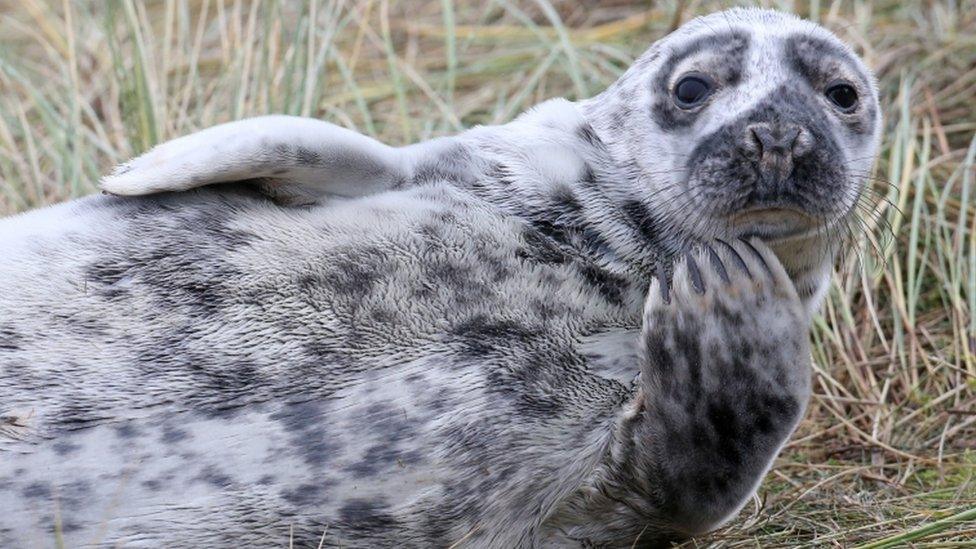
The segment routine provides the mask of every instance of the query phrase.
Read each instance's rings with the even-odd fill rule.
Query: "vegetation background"
[[[729,1],[521,0],[106,0],[0,0],[0,216],[95,192],[98,178],[113,165],[167,139],[221,122],[270,112],[319,117],[378,137],[392,145],[413,142],[476,125],[505,122],[529,106],[552,96],[587,97],[613,81],[645,47],[693,16],[735,5]],[[860,231],[850,234],[851,248],[833,277],[833,288],[815,328],[815,392],[807,418],[750,504],[733,524],[688,546],[976,547],[976,119],[976,0],[806,0],[759,2],[821,22],[853,46],[878,74],[885,113],[884,149],[860,208]]]

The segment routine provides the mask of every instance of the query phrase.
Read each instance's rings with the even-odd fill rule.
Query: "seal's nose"
[[[763,123],[756,123],[747,125],[744,138],[744,148],[759,160],[759,167],[763,177],[777,181],[781,181],[785,179],[792,173],[794,161],[808,152],[812,145],[809,131],[798,125],[790,123],[775,124]]]
[[[800,132],[800,127],[791,124],[778,127],[774,127],[769,124],[753,124],[748,127],[752,137],[755,141],[761,156],[771,155],[792,156],[793,146]]]

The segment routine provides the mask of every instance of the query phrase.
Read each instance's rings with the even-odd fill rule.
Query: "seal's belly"
[[[45,543],[59,527],[71,543],[118,541],[132,544],[219,539],[281,541],[291,529],[312,540],[329,524],[366,542],[389,531],[414,532],[407,524],[444,497],[448,479],[496,473],[462,455],[475,444],[497,445],[484,452],[512,450],[511,432],[524,410],[511,408],[527,398],[543,409],[551,396],[526,372],[581,366],[549,359],[576,356],[571,343],[582,334],[635,322],[635,311],[607,301],[600,289],[579,276],[570,258],[526,244],[525,227],[458,192],[436,187],[386,195],[297,213],[230,193],[201,193],[188,208],[183,195],[122,202],[103,199],[84,212],[98,222],[25,236],[37,245],[17,245],[18,261],[0,277],[0,343],[0,450],[0,508],[15,510],[0,518],[0,545],[35,537]],[[446,539],[464,534],[462,521],[439,530]],[[620,383],[596,380],[600,391],[622,392]],[[475,428],[467,424],[509,416],[514,420]],[[33,276],[55,270],[42,285]]]

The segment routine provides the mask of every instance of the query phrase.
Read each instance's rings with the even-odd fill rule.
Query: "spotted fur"
[[[693,21],[655,44],[607,91],[587,101],[550,100],[503,126],[479,127],[453,137],[396,149],[324,123],[291,118],[262,118],[203,131],[162,146],[120,168],[105,183],[106,190],[143,197],[95,196],[0,221],[0,488],[0,547],[44,543],[59,529],[70,544],[179,547],[281,545],[341,544],[346,547],[534,547],[657,546],[716,528],[741,508],[802,415],[809,389],[806,331],[837,245],[832,234],[850,215],[876,144],[880,116],[870,74],[838,39],[813,24],[767,10],[732,10]],[[804,125],[810,152],[795,158],[795,177],[770,181],[761,158],[742,141],[746,128],[788,119]],[[665,99],[680,72],[711,71],[720,87],[700,110],[676,112]],[[823,81],[832,74],[854,81],[863,98],[859,112],[837,114],[822,98]],[[816,40],[831,46],[821,58],[810,54]]]

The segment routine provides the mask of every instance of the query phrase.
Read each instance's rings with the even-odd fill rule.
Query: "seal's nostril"
[[[792,152],[794,157],[797,158],[805,155],[811,151],[813,147],[813,137],[809,131],[802,127],[798,127],[797,132],[792,145]]]
[[[784,136],[784,142],[789,150],[793,150],[795,147],[796,141],[799,136],[800,132],[800,126],[788,126],[783,130]]]
[[[763,153],[763,139],[757,131],[756,127],[750,125],[749,130],[749,134],[746,138],[750,140],[747,145],[750,150],[753,150],[761,157]]]

